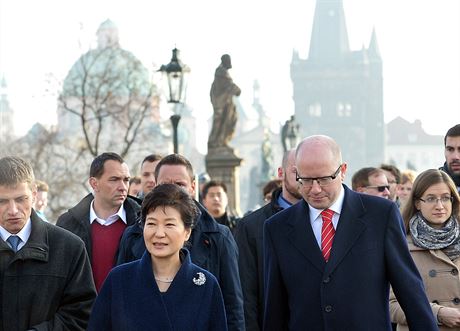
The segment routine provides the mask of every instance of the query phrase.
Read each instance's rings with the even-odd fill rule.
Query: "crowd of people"
[[[295,148],[285,151],[275,180],[267,184],[260,196],[267,203],[240,218],[229,208],[226,183],[202,175],[197,182],[192,164],[181,154],[160,155],[152,154],[144,158],[138,176],[133,176],[126,162],[116,153],[106,152],[96,157],[90,165],[88,182],[92,191],[58,218],[55,226],[46,217],[48,185],[34,177],[33,169],[26,160],[13,156],[0,157],[0,331],[47,330],[389,330],[460,330],[460,123],[447,131],[444,140],[445,163],[438,169],[401,171],[393,165],[385,164],[361,168],[352,175],[351,189],[343,183],[348,167],[337,142],[327,136],[317,135],[304,138]]]

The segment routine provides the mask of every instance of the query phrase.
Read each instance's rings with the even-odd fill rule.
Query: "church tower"
[[[377,166],[384,161],[384,136],[382,62],[375,32],[373,29],[368,49],[363,46],[361,50],[354,51],[350,50],[342,0],[317,0],[316,5],[308,58],[302,60],[294,50],[291,65],[291,77],[293,84],[293,97],[295,105],[295,116],[300,125],[302,138],[316,133],[332,136],[341,146],[344,161],[348,162],[350,178],[353,172],[364,166]]]

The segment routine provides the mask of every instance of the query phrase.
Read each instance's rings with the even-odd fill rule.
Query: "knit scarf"
[[[456,219],[451,216],[442,228],[433,228],[425,218],[419,212],[410,219],[409,224],[410,232],[415,245],[422,248],[431,250],[440,249],[453,261],[459,257],[460,257],[460,227]]]

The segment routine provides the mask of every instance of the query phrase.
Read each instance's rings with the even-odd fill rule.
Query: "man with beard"
[[[460,192],[460,124],[457,124],[448,130],[445,136],[444,140],[445,150],[444,152],[446,161],[443,166],[439,168],[449,174],[455,183],[459,192]]]
[[[239,222],[235,238],[237,242],[239,250],[239,262],[240,276],[244,300],[244,307],[246,330],[262,330],[264,293],[263,286],[263,227],[266,220],[273,215],[297,202],[301,199],[296,180],[295,159],[295,149],[291,149],[284,153],[283,157],[282,164],[278,169],[278,176],[282,181],[282,187],[273,191],[271,202],[257,210],[246,216]]]

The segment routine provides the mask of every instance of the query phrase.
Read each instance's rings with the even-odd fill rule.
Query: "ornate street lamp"
[[[184,65],[179,58],[179,50],[175,47],[172,51],[172,57],[170,63],[161,66],[159,70],[167,76],[168,103],[174,103],[174,114],[170,118],[173,129],[173,135],[174,153],[178,153],[178,125],[181,117],[177,110],[177,105],[183,103],[185,99],[186,81],[186,76],[190,71],[189,66]]]

